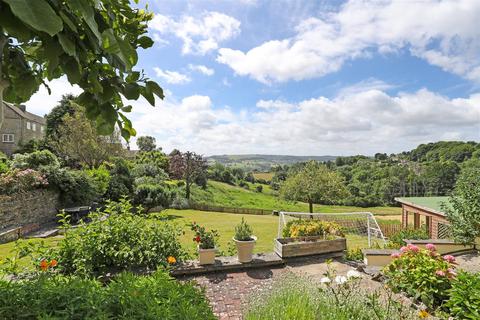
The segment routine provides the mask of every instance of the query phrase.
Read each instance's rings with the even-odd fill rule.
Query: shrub
[[[345,255],[345,259],[348,261],[363,261],[364,257],[361,248],[353,248],[347,250]]]
[[[44,166],[59,166],[60,164],[57,157],[53,153],[48,150],[43,150],[39,151],[35,151],[31,153],[21,154],[15,154],[13,158],[11,166],[14,168],[25,169],[27,168],[36,169],[36,170]]]
[[[203,227],[194,222],[190,224],[191,230],[194,231],[194,236],[193,241],[195,241],[199,246],[199,248],[204,249],[214,249],[219,237],[217,230],[206,231],[205,227]]]
[[[451,289],[448,291],[449,298],[446,302],[445,306],[449,313],[457,319],[480,319],[480,274],[473,274],[465,272],[460,272],[457,277],[453,280]]]
[[[172,203],[170,206],[171,208],[178,209],[182,210],[190,208],[190,205],[188,199],[182,197],[177,194]]]
[[[425,240],[430,238],[430,237],[426,230],[422,229],[402,229],[389,237],[389,241],[388,246],[390,248],[399,248],[405,245],[406,245],[404,239],[415,240]]]
[[[104,166],[106,165],[101,165],[100,167],[92,169],[85,170],[85,171],[89,177],[91,177],[93,182],[94,182],[95,191],[98,195],[102,196],[107,192],[110,182],[111,178],[110,173],[106,167]]]
[[[187,256],[180,244],[178,238],[183,232],[179,227],[166,221],[152,221],[131,213],[132,207],[128,200],[123,200],[119,203],[109,201],[103,213],[90,214],[93,223],[81,224],[77,229],[67,230],[65,238],[60,241],[57,256],[61,270],[68,274],[96,275],[118,270],[125,270],[141,268],[155,269],[160,266],[168,266],[168,257],[174,257],[177,261],[181,261]],[[103,214],[109,214],[107,219],[102,220]]]
[[[250,225],[247,224],[243,217],[242,218],[241,223],[236,226],[235,227],[235,233],[234,238],[239,241],[248,241],[252,240],[253,231]]]
[[[14,169],[0,175],[0,193],[3,194],[9,195],[23,192],[27,192],[34,189],[43,188],[49,185],[48,179],[42,174],[38,171],[31,169],[19,170],[21,169]]]
[[[129,169],[128,163],[125,159],[121,158],[115,158],[113,164],[112,168],[110,171],[110,175],[111,177],[108,189],[105,197],[112,200],[117,201],[121,199],[122,197],[131,195],[133,191],[133,185],[134,181]]]
[[[261,185],[257,185],[255,189],[255,191],[261,193],[263,190],[263,186]]]
[[[314,236],[343,236],[342,229],[339,225],[333,222],[313,220],[302,220],[292,220],[287,223],[283,230],[283,237],[291,237]]]
[[[203,292],[191,283],[182,283],[174,280],[164,272],[159,271],[149,276],[136,276],[126,273],[121,274],[113,279],[108,285],[102,285],[98,280],[62,276],[58,275],[50,277],[44,276],[27,281],[19,281],[11,282],[0,279],[0,318],[5,319],[164,319],[174,320],[179,319],[204,320],[215,319]]]
[[[440,306],[448,297],[448,291],[451,287],[451,281],[456,275],[454,268],[454,257],[450,256],[443,257],[437,252],[432,244],[427,244],[427,249],[421,249],[414,245],[410,244],[400,249],[401,253],[392,255],[394,259],[384,270],[385,274],[388,278],[388,285],[396,292],[403,291],[413,298],[422,302],[430,308]]]
[[[150,177],[154,178],[158,181],[160,182],[165,180],[168,179],[168,174],[161,168],[151,163],[139,163],[141,164],[136,164],[132,169],[132,174],[135,178],[144,177]]]
[[[174,194],[168,185],[150,184],[143,184],[135,187],[133,202],[137,205],[141,205],[145,208],[147,212],[153,208],[160,206],[164,208],[168,208],[173,198]]]

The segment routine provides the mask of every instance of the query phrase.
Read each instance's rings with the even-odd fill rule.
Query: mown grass
[[[209,181],[207,189],[204,190],[198,187],[193,188],[192,200],[198,203],[216,206],[243,208],[250,208],[272,210],[302,212],[308,212],[308,204],[299,202],[294,203],[285,201],[276,196],[274,191],[267,185],[262,185],[264,190],[260,193],[255,191],[256,184],[249,184],[249,190],[244,188],[214,181]],[[321,205],[314,205],[314,212],[336,213],[347,212],[371,212],[376,215],[399,216],[401,213],[401,208],[395,207],[374,207],[364,208],[349,206]]]
[[[271,181],[274,175],[274,173],[272,172],[254,172],[253,175],[255,179],[263,179],[267,181]]]

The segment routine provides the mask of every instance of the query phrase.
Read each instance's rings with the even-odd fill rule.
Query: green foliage
[[[114,278],[110,283],[104,285],[98,280],[75,277],[55,276],[50,277],[44,276],[27,281],[12,281],[0,280],[0,318],[5,319],[146,319],[163,319],[174,320],[179,319],[206,320],[215,319],[203,292],[192,283],[182,283],[174,280],[167,273],[158,271],[149,276],[137,276],[127,273],[123,273]]]
[[[87,109],[87,117],[91,120],[96,120],[96,126],[101,134],[111,134],[117,124],[120,128],[122,136],[127,139],[136,133],[125,114],[131,111],[131,106],[125,106],[123,97],[136,100],[141,94],[151,105],[155,104],[154,94],[163,100],[163,91],[157,83],[145,77],[143,73],[132,70],[138,60],[136,49],[152,47],[153,41],[147,35],[147,22],[153,18],[152,14],[132,6],[129,0],[104,0],[93,2],[89,0],[73,0],[68,2],[39,0],[34,1],[18,0],[1,0],[0,5],[0,74],[0,100],[16,103],[27,101],[46,79],[50,81],[65,75],[71,84],[77,84],[83,91],[76,101]]]
[[[404,240],[406,239],[411,240],[425,240],[431,238],[425,229],[412,229],[408,228],[410,229],[403,229],[395,233],[389,237],[388,247],[391,248],[396,248],[398,249],[406,244]]]
[[[15,150],[15,153],[21,153],[19,154],[30,153],[34,153],[32,152],[43,150],[48,148],[47,144],[45,140],[46,139],[32,139],[28,141],[19,145],[19,148]]]
[[[451,224],[454,237],[459,241],[463,243],[470,243],[480,236],[480,168],[471,168],[464,170],[458,180],[453,194],[449,200],[449,205],[444,207],[447,217]]]
[[[430,308],[441,306],[444,301],[448,299],[448,291],[451,287],[451,281],[456,275],[453,263],[455,259],[451,256],[442,257],[431,244],[429,249],[424,250],[410,244],[400,249],[402,253],[394,256],[393,261],[384,269],[384,273],[388,278],[388,285],[396,292],[403,291],[416,300],[420,301]]]
[[[165,153],[164,153],[160,150],[153,150],[151,151],[139,152],[136,156],[135,160],[136,164],[148,164],[153,165],[162,170],[165,172],[168,172],[169,166],[169,159]]]
[[[451,288],[448,293],[449,297],[444,306],[455,319],[480,319],[480,274],[473,274],[465,272],[459,272],[458,276],[453,280]]]
[[[147,213],[153,208],[157,207],[168,208],[172,202],[175,196],[175,192],[168,185],[164,184],[141,184],[134,187],[133,202],[138,205],[142,205],[145,209]]]
[[[12,161],[11,166],[14,168],[24,169],[28,168],[35,169],[35,170],[40,169],[44,166],[60,166],[58,159],[51,151],[47,150],[43,150],[39,151],[35,151],[31,153],[21,154],[15,154]]]
[[[160,167],[152,163],[136,163],[132,169],[131,172],[135,180],[135,184],[142,184],[139,181],[140,178],[148,177],[152,179],[148,180],[152,183],[161,183],[168,179],[168,174]]]
[[[181,261],[187,256],[178,239],[182,232],[181,228],[166,221],[150,222],[143,217],[133,214],[131,204],[123,199],[120,203],[108,202],[105,211],[91,215],[92,223],[84,224],[77,228],[71,229],[66,225],[67,231],[64,239],[59,242],[58,259],[62,272],[69,274],[84,275],[99,275],[118,270],[131,270],[139,268],[155,269],[159,267],[168,265],[167,258],[172,255],[177,261]],[[110,215],[105,219],[101,218],[106,214]]]
[[[101,196],[102,196],[107,192],[110,182],[111,178],[109,170],[107,169],[105,165],[101,165],[100,167],[92,169],[89,169],[85,170],[85,171],[89,177],[91,177],[94,182],[95,192],[97,194]]]
[[[342,230],[341,226],[334,222],[323,221],[303,219],[298,219],[296,220],[292,220],[287,223],[282,231],[283,237],[293,237],[316,236],[343,236]]]
[[[156,148],[156,140],[154,137],[150,136],[140,136],[139,138],[138,136],[136,143],[138,147],[141,152],[147,152],[154,151]]]
[[[249,226],[243,217],[242,218],[241,222],[237,225],[235,227],[235,232],[234,239],[240,241],[251,241],[252,239],[253,234],[253,230],[250,225]]]
[[[197,243],[200,249],[213,249],[215,248],[219,238],[219,234],[218,234],[217,230],[212,230],[208,231],[207,232],[205,227],[201,226],[195,222],[189,224],[190,228],[194,233],[193,241]]]
[[[255,191],[261,193],[263,190],[263,186],[262,185],[258,185],[255,187]]]
[[[364,257],[361,248],[355,248],[351,249],[347,249],[347,250],[345,254],[345,259],[348,261],[362,261],[363,263]]]
[[[113,165],[110,171],[111,178],[106,195],[106,198],[116,201],[120,200],[122,197],[131,195],[133,191],[133,186],[134,180],[131,174],[130,169],[128,163],[125,159],[121,158],[115,158],[113,161]]]
[[[323,203],[330,204],[340,202],[343,198],[348,196],[348,192],[344,185],[341,177],[336,173],[329,170],[326,166],[313,161],[307,163],[302,170],[289,176],[282,186],[279,194],[284,198],[288,200],[302,201],[310,204],[310,212],[313,212],[313,203]]]
[[[72,106],[71,102],[77,98],[71,94],[67,94],[63,95],[61,99],[55,107],[47,114],[46,119],[46,129],[45,133],[47,140],[51,139],[55,139],[59,132],[59,129],[63,123],[63,117],[68,114],[69,115],[73,115],[75,111],[74,107]]]

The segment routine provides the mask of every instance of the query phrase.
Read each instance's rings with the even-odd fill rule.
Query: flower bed
[[[332,222],[305,220],[296,220],[288,222],[283,231],[283,238],[279,238],[275,239],[274,251],[282,258],[305,256],[332,253],[341,253],[346,250],[346,241],[341,231],[341,227],[337,224]]]

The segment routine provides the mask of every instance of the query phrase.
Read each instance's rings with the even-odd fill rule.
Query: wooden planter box
[[[316,255],[337,252],[342,252],[346,250],[346,239],[341,237],[331,240],[326,240],[321,236],[312,236],[308,237],[288,238],[279,238],[275,239],[275,244],[274,251],[282,258]]]

